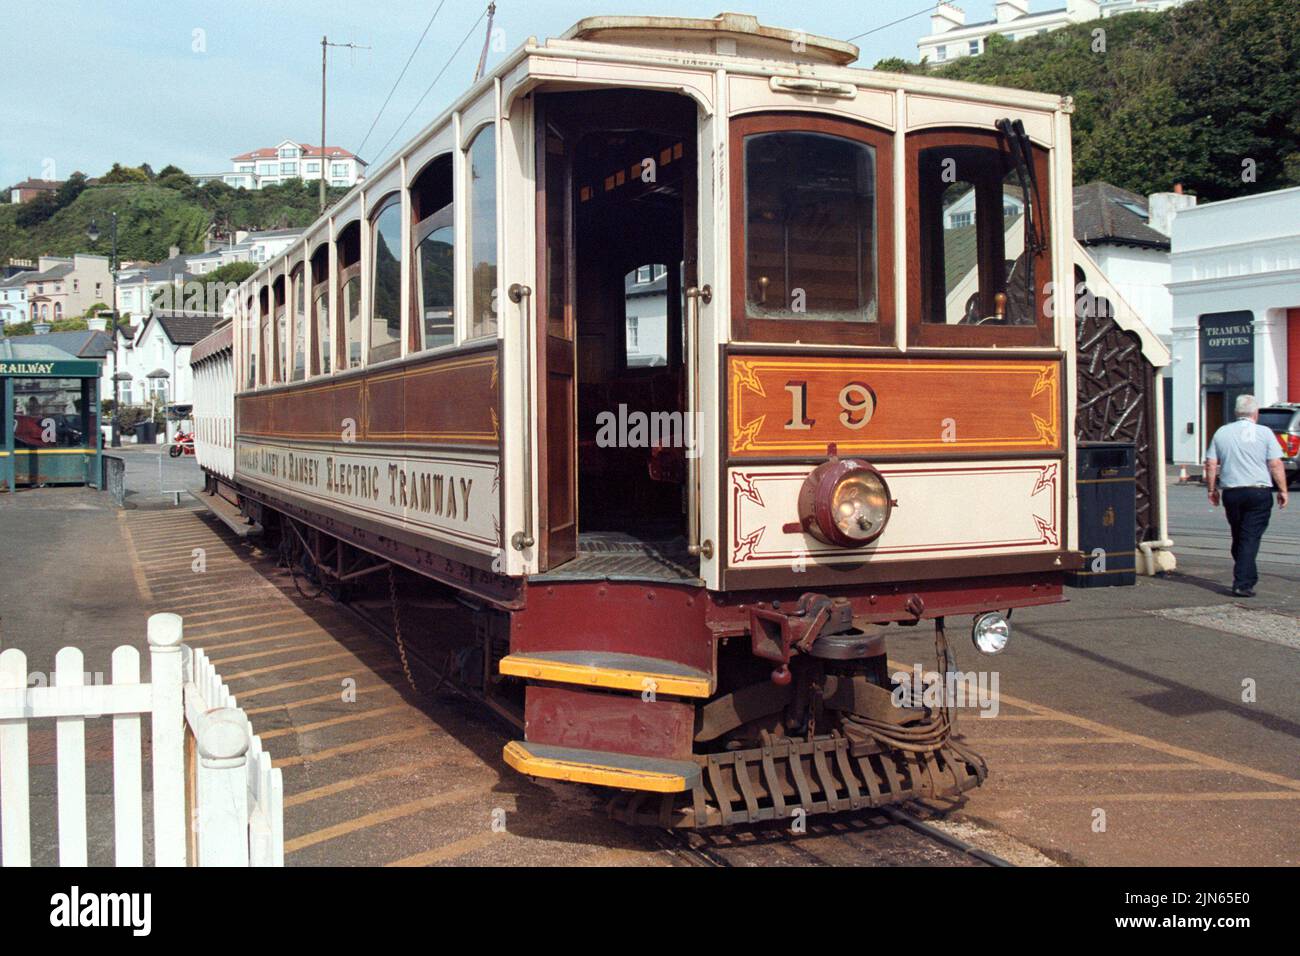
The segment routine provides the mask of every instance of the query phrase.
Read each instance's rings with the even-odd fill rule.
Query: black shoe
[[[1256,596],[1255,591],[1251,588],[1233,588],[1232,591],[1233,596],[1248,598]]]

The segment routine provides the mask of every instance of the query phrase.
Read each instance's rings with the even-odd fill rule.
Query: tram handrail
[[[693,428],[695,442],[699,442],[698,425],[701,420],[700,410],[699,363],[699,304],[701,300],[707,305],[712,299],[712,288],[706,284],[700,287],[692,286],[685,291],[688,330],[687,353],[689,391],[688,402],[688,416]],[[694,455],[687,454],[687,458],[691,495],[690,512],[688,526],[688,551],[690,555],[710,559],[714,548],[710,540],[701,541],[701,512],[700,449],[696,447]]]
[[[532,430],[534,426],[532,411],[532,337],[534,333],[531,320],[531,288],[525,284],[514,283],[506,290],[512,303],[521,304],[522,324],[524,425],[521,430],[523,441],[524,517],[522,530],[515,532],[511,539],[512,548],[521,552],[534,546],[533,485],[532,481],[533,453]]]

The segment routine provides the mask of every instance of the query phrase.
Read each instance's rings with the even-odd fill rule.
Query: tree
[[[31,228],[45,222],[53,216],[59,209],[55,195],[48,192],[42,192],[33,199],[19,205],[15,213],[15,224],[22,228]]]
[[[123,166],[118,163],[114,163],[108,173],[99,179],[102,184],[116,184],[147,183],[150,177],[144,170],[138,167]]]
[[[75,171],[56,191],[55,197],[58,208],[62,209],[73,203],[86,187],[86,177],[81,171]]]
[[[1300,113],[1295,88],[1300,71],[1300,45],[1294,25],[1294,5],[1258,0],[1197,0],[1161,13],[1136,13],[1079,24],[1014,43],[999,36],[989,37],[983,55],[958,59],[935,72],[943,77],[1073,96],[1072,126],[1075,181],[1084,182],[1102,179],[1142,194],[1168,190],[1178,183],[1207,198],[1221,199],[1300,184]]]
[[[250,262],[231,262],[203,275],[203,282],[228,282],[237,283],[242,282],[257,271],[258,264]]]

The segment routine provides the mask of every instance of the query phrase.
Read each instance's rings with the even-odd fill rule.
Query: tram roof
[[[432,120],[424,125],[381,164],[372,165],[366,176],[302,231],[307,240],[329,220],[333,209],[344,208],[373,181],[377,181],[397,167],[401,159],[504,78],[516,71],[530,57],[609,60],[611,50],[624,51],[627,60],[653,66],[683,67],[757,75],[810,77],[888,91],[903,90],[907,92],[1042,111],[1073,111],[1072,97],[917,75],[850,67],[844,59],[850,50],[856,60],[859,48],[847,42],[759,24],[754,16],[724,13],[712,18],[646,17],[585,17],[559,37],[540,40],[532,35],[497,63]],[[806,54],[802,59],[752,55],[760,51],[747,45],[749,55],[705,52],[679,42],[682,35],[729,39],[742,34],[766,43],[763,53],[775,53],[774,43],[793,51],[790,41],[798,37]],[[241,284],[241,288],[262,278],[295,252],[291,249],[274,257]]]

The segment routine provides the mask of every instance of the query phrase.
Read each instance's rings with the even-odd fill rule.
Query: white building
[[[250,262],[261,264],[275,257],[301,238],[304,230],[296,228],[254,232],[237,231],[232,242],[212,248],[205,252],[185,257],[188,270],[198,277],[234,262]]]
[[[1171,278],[1170,237],[1173,220],[1180,211],[1196,206],[1196,197],[1180,192],[1158,193],[1145,197],[1104,182],[1095,182],[1074,188],[1074,235],[1106,277],[1154,334],[1169,348],[1172,343],[1172,301],[1167,285]]]
[[[1200,465],[1208,440],[1219,425],[1232,420],[1232,408],[1237,394],[1254,393],[1263,405],[1285,401],[1300,402],[1300,187],[1200,205],[1180,212],[1174,220],[1171,263],[1173,359],[1173,453],[1176,464]]]
[[[118,337],[115,363],[118,369],[130,375],[130,380],[119,383],[119,394],[123,405],[166,404],[192,404],[194,395],[190,356],[193,345],[210,333],[221,318],[220,314],[171,311],[157,309],[136,329],[134,339],[123,336]],[[113,395],[111,384],[105,395]]]
[[[159,291],[169,286],[177,288],[192,277],[187,266],[187,257],[180,254],[178,246],[171,246],[168,259],[156,264],[142,264],[121,269],[117,272],[115,307],[120,316],[130,315],[130,325],[134,330],[153,310],[153,300]]]
[[[1065,0],[1065,6],[1035,13],[1030,11],[1030,0],[994,0],[994,19],[967,23],[965,11],[951,3],[939,2],[931,15],[931,34],[918,40],[919,57],[933,64],[941,63],[983,52],[988,37],[996,33],[1014,41],[1062,28],[1069,25],[1136,11],[1159,11],[1182,5],[1188,0]]]
[[[295,179],[314,183],[324,177],[329,186],[351,187],[364,178],[366,163],[348,150],[335,146],[326,147],[323,155],[320,147],[285,139],[276,146],[257,149],[231,157],[232,169],[227,172],[197,175],[193,177],[198,184],[219,180],[235,188],[257,189]]]
[[[26,281],[35,275],[35,270],[28,270],[0,280],[0,323],[10,326],[28,321]]]
[[[625,275],[625,361],[628,368],[666,366],[668,358],[668,298],[667,267],[661,264],[642,266]]]

